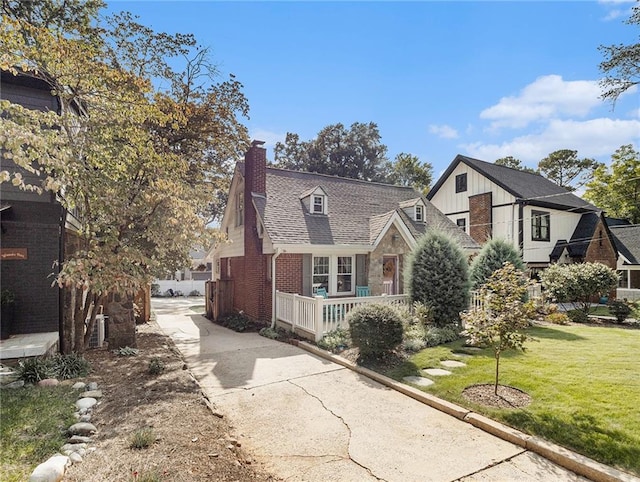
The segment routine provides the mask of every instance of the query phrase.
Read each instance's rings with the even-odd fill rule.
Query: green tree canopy
[[[34,76],[46,82],[61,103],[61,114],[29,110],[8,101],[0,102],[0,144],[7,168],[0,173],[0,181],[36,191],[54,191],[67,211],[78,210],[81,225],[79,249],[63,262],[56,282],[77,292],[75,316],[76,340],[63,340],[64,349],[83,351],[83,324],[91,304],[81,305],[83,291],[96,307],[111,294],[129,296],[151,281],[154,276],[189,264],[189,250],[199,244],[208,244],[206,224],[211,214],[211,203],[219,189],[225,189],[224,176],[227,163],[241,155],[248,145],[247,130],[239,120],[249,110],[239,82],[232,78],[218,82],[215,71],[191,35],[158,33],[138,23],[126,12],[102,21],[99,15],[100,2],[38,0],[27,2],[3,1],[3,21],[0,27],[0,68],[13,74]],[[38,173],[43,183],[34,186],[24,185],[23,171]],[[172,69],[170,60],[187,58],[185,70]]]
[[[581,186],[589,179],[593,172],[600,165],[597,161],[587,158],[579,159],[576,150],[562,149],[553,152],[539,162],[538,169],[543,176],[568,190],[572,191]]]
[[[479,289],[491,276],[496,271],[502,268],[507,261],[520,271],[524,271],[525,267],[520,254],[512,244],[502,239],[491,239],[483,245],[482,249],[474,259],[470,267],[470,278],[473,289]]]
[[[635,224],[640,223],[640,153],[629,144],[619,147],[612,156],[612,162],[610,166],[602,165],[595,170],[592,180],[586,184],[585,198],[606,212],[609,216],[627,219]]]
[[[433,166],[429,163],[421,163],[418,157],[407,153],[400,153],[395,158],[390,170],[390,175],[388,180],[394,184],[411,187],[425,195],[428,193],[432,180],[432,172]]]
[[[640,42],[635,44],[625,45],[621,44],[608,46],[600,46],[599,49],[605,58],[600,65],[600,69],[606,76],[599,82],[603,91],[602,98],[615,102],[621,95],[632,87],[640,83]],[[625,22],[630,25],[640,26],[640,4],[636,4],[633,8],[631,17]]]
[[[498,165],[528,172],[533,172],[531,173],[537,172],[533,169],[522,165],[520,160],[511,156],[507,156],[502,158],[497,159],[494,163]]]
[[[374,122],[364,123],[355,122],[348,129],[340,123],[327,126],[320,131],[315,139],[308,141],[300,141],[299,135],[294,133],[287,133],[284,143],[277,142],[274,151],[275,165],[281,168],[306,171],[370,181],[384,181],[388,174],[387,147],[381,143],[381,137],[377,126]]]

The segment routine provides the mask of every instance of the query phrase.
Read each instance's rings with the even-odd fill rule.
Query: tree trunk
[[[497,351],[495,355],[496,361],[495,378],[494,393],[497,397],[498,393],[498,389],[499,371],[499,367],[500,353],[498,352]]]
[[[91,338],[96,322],[96,317],[104,298],[95,294],[94,294],[91,301],[90,308],[91,306],[91,311],[89,315],[89,322],[86,331],[84,335],[83,344],[85,349],[89,348]]]
[[[64,305],[63,310],[63,326],[61,344],[61,352],[64,354],[69,354],[73,352],[74,330],[75,291],[76,290],[64,287],[63,290],[63,301]]]
[[[136,347],[136,342],[134,304],[134,296],[131,294],[122,295],[116,294],[110,294],[105,308],[106,313],[109,318],[108,330],[109,334],[108,339],[109,349],[115,349],[126,347]]]

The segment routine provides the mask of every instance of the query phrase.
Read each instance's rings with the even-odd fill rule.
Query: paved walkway
[[[293,346],[270,340],[253,333],[239,334],[214,324],[188,308],[195,302],[183,299],[153,299],[153,305],[160,327],[172,338],[213,403],[231,423],[241,444],[270,471],[283,479],[299,481],[516,481],[581,481],[586,480],[538,455],[503,440],[388,388],[348,369]]]

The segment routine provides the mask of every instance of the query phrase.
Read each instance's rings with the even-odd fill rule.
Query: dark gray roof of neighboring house
[[[611,226],[610,229],[616,244],[618,250],[631,264],[640,264],[640,224],[630,225]]]
[[[370,245],[386,224],[393,213],[397,212],[414,235],[423,233],[427,226],[445,227],[452,232],[464,247],[478,248],[477,243],[461,230],[424,198],[426,224],[413,222],[399,207],[401,203],[418,198],[420,194],[411,188],[297,171],[292,171],[268,167],[266,173],[266,202],[261,201],[258,196],[253,197],[254,203],[263,220],[267,232],[273,244]],[[319,186],[327,193],[328,215],[310,214],[306,209],[300,196]],[[239,165],[240,172],[244,172],[244,165]]]
[[[549,257],[553,260],[559,258],[564,248],[566,248],[570,257],[579,257],[584,258],[590,243],[594,236],[598,223],[603,217],[601,213],[591,212],[583,213],[569,241],[565,240],[558,240]],[[605,218],[603,224],[607,234],[616,248],[617,244],[608,225]]]
[[[585,201],[549,180],[538,174],[498,165],[458,154],[454,160],[427,195],[428,200],[432,198],[460,162],[464,163],[476,170],[517,198],[524,200],[529,204],[538,206],[565,210],[570,209],[576,212],[598,211],[598,208]]]

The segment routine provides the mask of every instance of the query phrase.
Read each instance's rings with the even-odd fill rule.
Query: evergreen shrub
[[[358,347],[362,358],[378,358],[396,348],[403,340],[403,324],[399,313],[393,308],[387,305],[373,304],[358,306],[348,314],[349,331],[350,337],[354,346]]]

